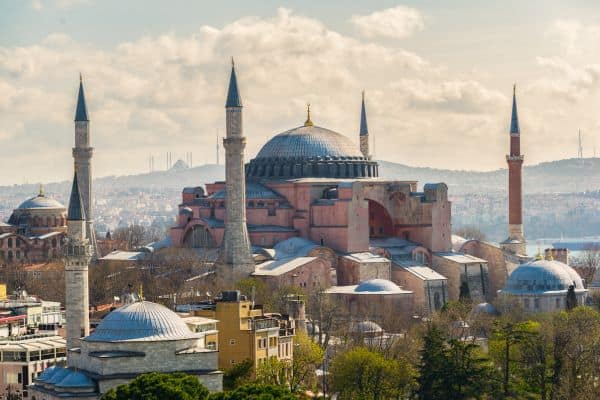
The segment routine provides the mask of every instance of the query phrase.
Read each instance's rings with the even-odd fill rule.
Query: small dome
[[[585,290],[581,278],[574,269],[563,263],[553,260],[537,260],[519,266],[514,270],[508,278],[506,286],[503,291],[509,293],[518,294],[547,292],[552,291],[564,291],[568,290],[569,286],[574,285],[576,290]]]
[[[56,387],[71,388],[84,388],[95,387],[95,384],[88,376],[81,372],[69,369],[67,369],[68,373],[60,382],[56,383]]]
[[[44,383],[50,384],[53,385],[58,383],[68,375],[69,371],[68,369],[62,367],[58,367],[52,375],[52,376],[45,380]]]
[[[384,330],[376,323],[372,321],[361,321],[359,322],[355,322],[350,325],[350,332],[358,334],[367,334],[380,333]]]
[[[386,292],[397,293],[403,291],[393,282],[388,280],[382,279],[373,279],[371,280],[363,281],[356,287],[355,292],[371,292],[375,293]]]
[[[46,196],[42,194],[37,196],[29,199],[25,201],[19,205],[18,209],[65,209],[65,206],[56,200],[52,198]]]
[[[47,368],[36,378],[39,381],[46,381],[50,379],[58,370],[62,369],[62,368],[55,365],[52,366]]]
[[[189,339],[198,337],[188,327],[184,321],[175,313],[162,305],[145,301],[125,305],[109,313],[100,323],[94,332],[83,340],[87,341],[106,342],[137,341],[159,341]]]
[[[184,207],[179,210],[179,215],[193,215],[193,210],[189,207]]]

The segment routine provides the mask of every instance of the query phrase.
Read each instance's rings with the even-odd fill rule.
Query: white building
[[[542,259],[539,257],[534,261],[519,265],[509,276],[505,288],[500,293],[514,298],[523,308],[525,312],[551,312],[564,310],[566,306],[566,300],[569,287],[573,285],[578,305],[584,305],[589,291],[584,288],[582,279],[574,269],[559,261]]]

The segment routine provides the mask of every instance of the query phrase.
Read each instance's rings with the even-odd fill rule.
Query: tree
[[[213,394],[210,396],[210,400],[297,400],[296,396],[292,394],[289,390],[283,387],[279,386],[259,384],[249,384],[240,387],[230,392],[225,392]]]
[[[600,247],[593,247],[585,250],[581,252],[579,256],[572,257],[570,261],[570,265],[574,268],[586,283],[588,286],[593,282],[594,276],[599,269],[600,271]]]
[[[572,400],[600,398],[600,388],[596,381],[600,375],[600,362],[597,357],[600,352],[600,313],[588,307],[577,307],[569,312],[562,312],[555,315],[552,322],[554,341],[553,346],[554,366],[552,372],[551,385],[552,383],[550,399],[567,399]]]
[[[207,400],[209,397],[209,392],[207,388],[202,385],[196,377],[182,373],[162,374],[164,373],[151,372],[153,373],[144,374],[139,376],[127,384],[121,385],[114,389],[109,390],[106,394],[101,397],[101,400],[162,400],[166,399],[173,400]]]
[[[573,285],[569,285],[566,297],[565,307],[567,311],[570,311],[576,307],[577,307],[578,303],[577,298],[575,292],[575,286]]]
[[[324,352],[322,348],[311,340],[305,333],[297,332],[294,338],[294,354],[292,364],[292,368],[290,380],[290,390],[294,393],[301,391],[310,390],[314,391],[316,384],[316,376],[315,371],[322,364],[324,357]]]
[[[233,390],[238,387],[249,382],[252,376],[253,372],[253,360],[247,359],[243,361],[224,371],[223,378],[223,386],[225,390]]]
[[[291,369],[290,360],[280,360],[275,357],[269,357],[261,364],[260,364],[256,370],[255,379],[257,383],[261,384],[283,386],[288,384],[288,371]]]
[[[338,317],[340,313],[341,304],[325,293],[323,287],[317,287],[312,295],[308,297],[307,308],[307,315],[313,327],[318,329],[317,342],[322,348],[327,348],[331,335],[336,329],[338,322]]]
[[[425,335],[423,348],[421,353],[422,359],[418,369],[420,373],[418,380],[419,387],[416,398],[426,400],[452,400],[492,398],[497,398],[497,380],[493,366],[489,359],[483,356],[479,347],[474,343],[458,339],[447,339],[436,325],[431,325]]]
[[[363,347],[358,347],[341,354],[335,357],[330,368],[331,388],[337,393],[340,400],[356,399],[367,400],[377,400],[407,397],[411,392],[414,382],[414,369],[405,361],[387,359],[378,352],[371,351]]]
[[[502,368],[503,378],[502,386],[503,390],[504,398],[508,398],[511,394],[511,376],[518,373],[519,371],[513,372],[512,369],[518,363],[520,356],[520,346],[525,344],[531,338],[535,336],[540,325],[532,321],[520,322],[515,322],[508,320],[499,320],[494,322],[494,328],[490,342],[490,353],[498,361]]]

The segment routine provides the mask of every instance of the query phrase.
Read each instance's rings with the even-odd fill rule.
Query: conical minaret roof
[[[80,83],[77,102],[75,117],[74,121],[78,122],[83,121],[89,121],[88,117],[87,108],[85,99],[84,91],[81,74],[80,77]]]
[[[72,221],[81,221],[85,220],[85,214],[80,193],[78,184],[77,173],[75,172],[73,180],[72,188],[70,198],[68,210],[67,220]]]
[[[368,133],[368,129],[366,113],[365,100],[364,92],[363,90],[362,97],[361,114],[360,129],[360,133],[359,131],[360,136],[366,136],[370,133]]]
[[[513,92],[512,113],[511,118],[510,133],[514,135],[519,135],[520,133],[519,123],[518,116],[516,98],[516,85],[514,85],[513,88]]]
[[[232,65],[229,85],[227,98],[226,103],[226,107],[242,107],[242,103],[238,88],[237,79],[235,69],[235,65],[232,58]]]

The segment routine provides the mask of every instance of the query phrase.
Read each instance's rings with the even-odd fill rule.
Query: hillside
[[[587,191],[600,189],[600,158],[590,158],[586,159],[568,159],[549,162],[524,167],[524,193],[562,193]],[[383,178],[405,180],[417,180],[421,184],[429,182],[444,182],[448,184],[451,194],[502,192],[506,190],[507,169],[484,172],[457,170],[436,169],[423,167],[414,167],[380,160],[380,174]],[[101,177],[94,180],[95,190],[100,194],[105,191],[139,189],[179,190],[186,186],[202,185],[208,182],[224,179],[224,165],[209,164],[186,169],[174,169],[134,175]],[[39,189],[37,184],[0,186],[0,195],[12,195],[23,194],[23,198],[29,197]],[[45,185],[46,191],[60,196],[69,190],[70,182],[64,181]]]

